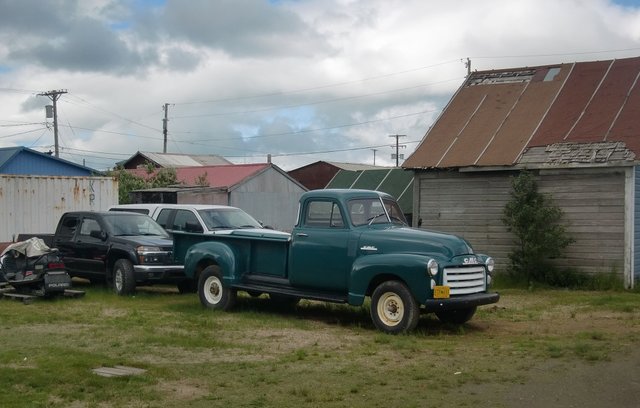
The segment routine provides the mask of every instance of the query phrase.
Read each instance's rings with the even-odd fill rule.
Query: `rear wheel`
[[[417,326],[420,314],[419,306],[411,293],[405,284],[399,281],[387,281],[380,284],[374,291],[371,298],[371,307],[370,311],[373,322],[378,329],[389,334],[396,334],[411,331]]]
[[[133,266],[131,262],[127,259],[120,259],[115,262],[113,269],[113,287],[115,292],[119,295],[129,295],[135,292],[136,283],[135,280]]]
[[[438,318],[441,322],[459,325],[465,323],[471,319],[475,313],[477,308],[475,307],[470,307],[470,308],[451,310],[439,311],[435,313]]]
[[[224,285],[220,268],[212,264],[203,270],[198,280],[198,293],[201,304],[210,309],[214,309],[229,310],[234,306],[237,295],[237,291]]]

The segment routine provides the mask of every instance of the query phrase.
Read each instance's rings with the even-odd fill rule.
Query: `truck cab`
[[[500,295],[488,291],[494,266],[492,257],[475,253],[467,240],[446,233],[410,228],[395,199],[386,193],[366,190],[333,190],[307,191],[300,199],[297,222],[290,236],[259,234],[237,231],[225,237],[207,237],[177,234],[173,237],[177,257],[184,255],[185,273],[197,279],[201,303],[206,307],[227,309],[232,306],[237,290],[243,290],[253,294],[268,293],[271,298],[296,300],[302,298],[361,305],[367,297],[371,297],[371,317],[377,328],[389,333],[405,332],[414,328],[421,312],[434,312],[443,322],[464,323],[472,317],[478,306],[497,302]]]

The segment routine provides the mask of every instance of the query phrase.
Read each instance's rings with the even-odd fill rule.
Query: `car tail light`
[[[52,262],[47,264],[48,269],[64,269],[65,267],[64,263],[60,262]]]

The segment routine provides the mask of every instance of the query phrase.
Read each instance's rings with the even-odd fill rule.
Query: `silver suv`
[[[241,229],[264,229],[263,225],[241,209],[235,207],[218,205],[184,204],[126,204],[113,206],[108,210],[113,211],[120,211],[137,212],[149,215],[168,232],[180,231],[196,233],[212,234],[229,233],[234,230]]]

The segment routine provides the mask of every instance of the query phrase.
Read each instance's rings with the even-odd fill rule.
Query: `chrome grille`
[[[486,290],[486,285],[485,268],[482,266],[471,266],[469,267],[452,267],[444,268],[444,285],[450,287],[450,295],[460,295],[483,292]]]

